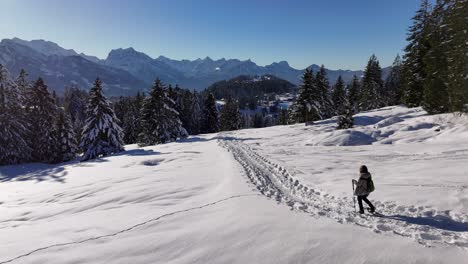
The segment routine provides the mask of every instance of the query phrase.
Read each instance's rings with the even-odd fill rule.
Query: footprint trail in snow
[[[263,195],[274,199],[289,206],[294,210],[302,211],[317,217],[329,217],[340,223],[351,223],[369,229],[377,233],[398,235],[412,238],[419,243],[425,246],[445,245],[456,246],[468,251],[468,227],[467,216],[440,211],[425,207],[405,206],[397,205],[393,202],[373,202],[382,216],[359,215],[354,212],[351,198],[345,197],[337,197],[326,194],[321,191],[302,184],[296,179],[283,167],[274,163],[256,152],[240,140],[229,137],[224,138],[220,137],[219,144],[230,151],[243,168],[247,177]]]

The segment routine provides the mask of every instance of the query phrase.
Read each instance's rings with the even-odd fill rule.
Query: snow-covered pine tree
[[[192,103],[191,108],[190,106],[191,112],[190,125],[191,131],[190,131],[192,135],[196,135],[200,133],[201,129],[202,115],[202,111],[200,105],[200,95],[194,90],[191,94],[192,98],[190,102]]]
[[[130,131],[126,131],[126,126],[125,128],[126,121],[125,117],[129,110],[130,101],[130,97],[128,97],[120,96],[116,101],[112,103],[112,106],[115,114],[118,120],[118,125],[122,128],[123,134],[123,140],[125,144],[133,144],[129,142],[127,140],[127,133]]]
[[[360,86],[360,82],[357,76],[353,74],[353,78],[351,83],[348,88],[348,101],[351,109],[353,113],[355,113],[359,112],[359,103],[361,90]]]
[[[447,21],[442,25],[447,27],[447,40],[445,44],[446,49],[445,54],[447,58],[448,68],[448,91],[451,111],[463,111],[464,109],[468,109],[468,73],[467,69],[468,61],[468,15],[467,17],[468,4],[468,0],[449,0],[447,3],[447,12],[445,12],[446,19],[443,20]]]
[[[86,116],[87,116],[83,130],[80,146],[83,150],[83,154],[82,161],[84,161],[120,152],[124,150],[123,133],[122,129],[118,124],[118,120],[111,106],[102,92],[102,82],[98,77],[94,83],[93,87],[90,89],[88,102],[86,112]]]
[[[55,122],[57,115],[57,107],[54,99],[52,95],[48,90],[47,86],[41,77],[34,84],[27,94],[26,97],[26,103],[25,107],[26,111],[26,115],[30,128],[30,132],[28,138],[28,142],[32,149],[32,159],[36,162],[53,162],[54,152],[56,149],[57,140],[56,139]]]
[[[26,96],[29,91],[31,88],[31,84],[27,79],[28,74],[27,73],[23,68],[22,70],[21,68],[20,73],[15,82],[16,82],[17,87],[21,97],[21,103],[24,104],[25,104],[26,100]]]
[[[360,97],[360,110],[364,111],[377,108],[383,106],[382,94],[383,88],[383,83],[381,75],[381,69],[377,57],[373,54],[370,58],[364,72],[364,76],[362,82]]]
[[[77,142],[80,142],[81,133],[86,117],[86,104],[88,100],[88,94],[86,91],[79,89],[76,85],[66,89],[64,97],[64,106],[66,111],[70,117],[75,131],[77,135]]]
[[[433,114],[443,113],[449,111],[450,106],[449,101],[449,97],[447,87],[448,79],[447,58],[447,54],[445,54],[447,37],[446,27],[441,27],[444,23],[443,18],[444,11],[445,0],[437,0],[436,4],[430,15],[426,20],[427,36],[427,41],[429,48],[423,58],[424,69],[426,76],[423,82],[424,88],[422,105],[428,113]]]
[[[168,136],[164,143],[166,142],[178,140],[176,139],[180,138],[184,138],[188,136],[188,132],[182,125],[177,108],[181,109],[181,90],[176,84],[175,91],[178,97],[177,101],[173,100],[168,94],[167,88],[164,88],[164,95],[163,99],[164,103],[164,107],[163,118],[161,124],[162,125],[166,124],[166,132]]]
[[[150,92],[143,102],[141,113],[141,125],[142,131],[139,136],[138,144],[141,146],[146,146],[166,143],[187,136],[187,132],[182,126],[178,112],[174,109],[175,103],[169,96],[168,91],[164,86],[164,84],[158,79],[156,79]]]
[[[180,98],[179,116],[182,123],[182,126],[186,129],[189,134],[193,134],[192,129],[192,110],[193,104],[192,102],[194,98],[193,97],[192,93],[188,90],[182,90],[180,96],[181,100]]]
[[[314,80],[314,75],[312,69],[306,69],[303,74],[302,79],[302,83],[299,89],[299,95],[297,99],[293,105],[290,112],[291,118],[289,118],[295,122],[305,122],[305,123],[322,119],[323,115],[321,111],[321,103],[322,95],[316,84]]]
[[[354,124],[353,113],[352,109],[349,103],[347,101],[345,104],[345,110],[344,114],[340,115],[338,118],[338,124],[337,129],[345,129],[352,128]]]
[[[326,70],[324,65],[322,64],[319,71],[317,73],[315,78],[315,82],[316,88],[319,93],[320,97],[319,104],[319,111],[321,114],[321,118],[328,118],[332,116],[334,112],[333,109],[333,104],[331,98],[331,93],[329,81],[328,79]]]
[[[236,130],[240,128],[241,120],[239,107],[238,102],[231,97],[228,97],[224,106],[221,112],[220,120],[221,130],[224,131],[229,131]]]
[[[6,68],[0,64],[0,165],[4,165],[15,164],[29,161],[31,158],[30,154],[31,150],[26,139],[28,132],[28,128],[25,122],[24,114],[21,99],[20,93],[17,86],[11,78],[10,74]]]
[[[405,48],[404,63],[404,81],[403,102],[410,107],[420,106],[422,104],[424,95],[424,81],[426,77],[426,72],[423,59],[429,48],[428,37],[427,21],[429,17],[429,13],[431,8],[427,0],[422,0],[420,7],[412,19],[413,23],[409,30],[408,36],[407,38],[408,44]]]
[[[216,106],[216,101],[214,95],[210,92],[206,97],[204,102],[203,117],[202,133],[214,133],[219,131],[219,127],[220,127],[219,123],[218,110]]]
[[[59,113],[56,125],[56,131],[55,129],[57,144],[53,162],[57,163],[64,162],[71,160],[75,158],[78,150],[75,133],[70,119],[67,113],[63,109],[59,109]]]
[[[140,117],[141,111],[145,97],[144,93],[137,92],[137,94],[134,99],[133,97],[131,111],[131,117],[132,119],[130,121],[131,125],[130,126],[133,131],[132,130],[131,136],[131,140],[134,144],[138,142],[139,133],[140,134],[142,130],[141,123],[141,115]]]
[[[176,84],[176,85],[173,89],[172,85],[168,85],[167,89],[167,93],[170,99],[172,99],[173,103],[173,107],[179,114],[179,118],[181,117],[181,113],[184,106],[183,103],[184,90],[182,89]]]
[[[140,109],[138,101],[139,94],[135,97],[121,97],[114,105],[114,110],[117,117],[119,121],[119,125],[123,130],[124,135],[123,139],[126,144],[133,144],[137,142],[138,136],[140,132],[140,124],[139,119]]]
[[[332,99],[334,107],[334,114],[337,115],[341,115],[345,113],[346,109],[346,100],[347,100],[346,96],[346,92],[344,82],[341,76],[341,74],[337,79],[336,83],[333,88],[332,95]]]
[[[401,104],[402,90],[403,83],[402,76],[402,62],[400,56],[397,54],[392,65],[391,71],[385,81],[385,105],[396,105]]]

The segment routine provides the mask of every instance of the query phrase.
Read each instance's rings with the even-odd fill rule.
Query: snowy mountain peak
[[[78,54],[72,49],[66,49],[53,42],[40,39],[28,41],[17,38],[13,38],[12,41],[18,44],[26,46],[46,55],[73,56],[77,56]]]
[[[157,57],[156,60],[160,60],[165,61],[165,60],[169,60],[171,59],[162,55],[161,55]]]
[[[106,63],[113,60],[117,59],[121,59],[123,58],[134,61],[137,60],[149,61],[153,59],[146,54],[142,52],[137,51],[132,47],[131,47],[123,49],[121,48],[118,49],[114,49],[110,51],[107,58],[106,59]]]
[[[29,41],[20,39],[16,37],[10,40],[6,39],[2,40],[2,43],[8,42],[9,41],[13,43],[28,47],[38,52],[47,56],[53,56],[51,55],[60,56],[79,56],[88,60],[95,63],[100,63],[101,61],[100,59],[94,56],[87,55],[83,53],[78,54],[75,50],[71,49],[66,49],[58,45],[57,43],[40,39],[34,40]]]
[[[289,63],[287,61],[283,60],[279,62],[278,61],[278,65],[280,65],[286,67],[290,67]]]
[[[274,62],[271,64],[266,66],[266,67],[279,69],[283,69],[285,70],[293,68],[289,65],[289,63],[288,62],[283,60],[283,61],[278,62]]]
[[[182,87],[188,88],[203,89],[218,81],[227,80],[240,75],[248,75],[252,76],[270,74],[289,81],[295,84],[299,84],[303,69],[292,68],[287,61],[280,61],[264,66],[260,66],[250,59],[244,60],[223,58],[215,60],[208,56],[194,60],[176,60],[161,56],[155,59],[144,53],[136,50],[132,47],[115,49],[110,51],[106,59],[102,60],[96,57],[81,53],[77,54],[74,50],[61,48],[57,43],[44,40],[25,41],[18,38],[4,39],[0,44],[0,62],[15,71],[24,68],[35,77],[41,76],[50,82],[53,76],[65,76],[62,83],[57,78],[57,85],[62,86],[72,83],[81,83],[83,76],[94,75],[88,69],[92,67],[97,69],[103,67],[111,74],[116,68],[124,71],[131,75],[126,80],[137,79],[146,85],[139,85],[138,90],[142,87],[150,87],[155,78],[159,78],[167,84],[178,84]],[[354,71],[332,70],[327,69],[328,77],[332,84],[340,74],[345,82],[351,81],[353,75],[361,76],[363,71]],[[62,69],[53,64],[53,60],[66,60],[68,64],[65,68],[74,68],[66,75]],[[38,69],[31,66],[32,61],[43,63],[48,66]],[[79,61],[76,56],[80,57],[93,64],[78,64],[73,61]],[[319,65],[313,64],[309,67],[316,72],[320,69]],[[388,68],[383,68],[383,79],[388,74]],[[51,55],[61,58],[43,58]],[[115,76],[114,79],[118,82],[121,78]],[[91,83],[85,83],[84,87],[89,87]],[[126,86],[129,91],[135,88]]]

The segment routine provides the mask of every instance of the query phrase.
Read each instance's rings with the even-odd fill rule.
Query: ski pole
[[[352,180],[352,186],[353,192],[352,196],[353,194],[353,206],[356,213],[356,207],[355,203],[356,203],[355,199],[354,190],[354,183]]]

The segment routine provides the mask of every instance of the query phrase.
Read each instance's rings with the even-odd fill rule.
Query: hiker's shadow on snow
[[[65,163],[60,165],[56,165],[36,163],[21,165],[11,166],[6,166],[0,169],[0,182],[19,181],[34,181],[38,182],[49,181],[60,183],[65,183],[65,178],[68,173],[65,169],[65,165],[69,165],[71,163]]]
[[[442,216],[426,217],[416,217],[401,215],[388,215],[382,217],[386,218],[401,221],[407,222],[407,223],[431,227],[443,230],[458,232],[468,232],[468,222],[458,222],[451,219],[447,217]]]

